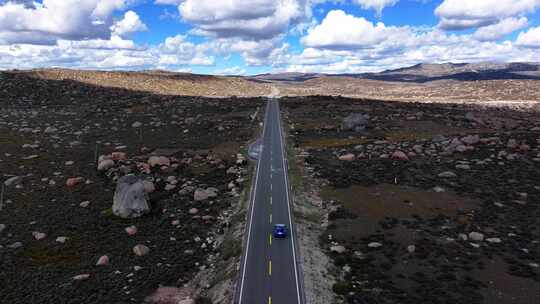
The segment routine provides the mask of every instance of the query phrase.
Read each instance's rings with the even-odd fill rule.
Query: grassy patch
[[[369,142],[369,140],[360,138],[321,138],[319,139],[307,140],[300,143],[300,147],[305,148],[319,149],[328,148],[356,145],[365,144]]]
[[[222,246],[222,250],[223,258],[225,260],[231,259],[229,258],[240,256],[242,252],[242,244],[241,240],[231,235],[227,235],[227,236],[223,242]]]
[[[80,253],[82,249],[78,247],[77,239],[70,239],[67,244],[59,246],[51,246],[43,243],[38,243],[27,246],[23,252],[24,257],[30,264],[38,266],[52,265],[59,266],[66,266],[79,265],[82,261]]]

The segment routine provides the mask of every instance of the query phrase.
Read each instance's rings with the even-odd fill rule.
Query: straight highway
[[[303,300],[299,274],[296,238],[292,215],[292,203],[289,190],[288,174],[283,133],[278,99],[270,98],[267,104],[261,139],[262,149],[259,153],[258,158],[246,229],[247,237],[241,262],[239,287],[237,291],[235,304],[302,304]],[[272,234],[272,228],[274,224],[287,224],[289,235],[284,239],[275,239]]]

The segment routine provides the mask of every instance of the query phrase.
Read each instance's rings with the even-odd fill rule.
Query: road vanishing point
[[[251,197],[246,230],[247,236],[241,262],[239,288],[237,288],[235,304],[303,304],[303,299],[301,287],[295,227],[293,223],[292,210],[292,204],[288,174],[283,131],[280,114],[278,98],[269,98],[267,103],[261,139],[262,148],[258,155],[256,174]],[[284,239],[274,239],[272,233],[273,224],[286,224],[288,228],[288,237]]]

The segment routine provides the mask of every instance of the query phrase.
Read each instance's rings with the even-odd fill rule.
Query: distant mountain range
[[[456,64],[452,63],[434,64],[418,64],[410,67],[384,71],[379,73],[345,74],[294,73],[263,74],[252,77],[249,77],[250,80],[264,82],[280,81],[285,82],[302,82],[311,79],[321,77],[348,77],[386,81],[403,82],[412,82],[421,83],[440,80],[474,81],[487,80],[520,80],[518,79],[540,80],[540,63],[504,63],[483,62],[479,63],[462,63]]]

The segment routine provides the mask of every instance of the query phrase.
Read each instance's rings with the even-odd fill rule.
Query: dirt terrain
[[[56,80],[72,80],[87,84],[155,93],[166,95],[221,97],[239,96],[246,97],[251,97],[264,96],[270,93],[270,87],[268,84],[249,81],[241,77],[230,77],[167,72],[163,71],[131,72],[82,71],[78,70],[56,69],[44,69],[23,72],[29,76],[37,79]]]
[[[534,303],[540,295],[540,206],[540,82],[530,75],[521,79],[488,78],[471,81],[447,77],[446,67],[428,66],[416,71],[396,71],[371,77],[429,77],[442,79],[422,81],[368,79],[344,75],[307,77],[300,80],[210,76],[162,72],[114,72],[51,70],[0,72],[0,182],[5,186],[0,201],[0,303],[166,303],[171,299],[202,303],[228,303],[232,297],[245,215],[245,197],[252,168],[246,160],[246,146],[257,134],[265,99],[253,96],[282,95],[281,103],[288,128],[289,156],[307,296],[314,303],[349,303]],[[152,210],[138,219],[122,219],[113,214],[112,205],[117,179],[132,173],[142,177]],[[461,66],[450,66],[461,73],[472,73]],[[335,97],[308,96],[321,94]],[[226,97],[214,99],[200,96]]]
[[[534,303],[540,295],[539,207],[540,197],[540,112],[521,111],[471,105],[402,103],[326,97],[305,97],[301,98],[283,98],[282,103],[290,128],[290,139],[295,145],[296,154],[303,160],[303,169],[308,178],[317,180],[320,185],[318,192],[312,195],[314,204],[320,204],[328,216],[319,218],[319,226],[325,229],[320,238],[320,245],[333,260],[335,267],[332,274],[338,280],[332,287],[344,303]],[[322,202],[317,202],[316,196],[322,197]]]
[[[510,69],[506,66],[487,66],[490,75],[476,74],[471,75],[462,73],[479,67],[473,66],[466,70],[447,69],[444,65],[425,65],[420,69],[415,67],[395,71],[363,76],[345,75],[295,75],[295,77],[264,77],[216,76],[166,72],[162,71],[126,72],[83,71],[62,69],[44,69],[19,72],[36,79],[53,80],[73,80],[87,84],[169,95],[224,97],[238,96],[249,97],[266,96],[270,94],[273,87],[279,89],[282,96],[310,96],[314,95],[339,96],[413,102],[454,102],[467,103],[472,102],[493,103],[497,105],[512,104],[527,107],[540,101],[540,76],[540,72],[520,72],[524,73],[536,73],[532,75],[512,74],[504,71]],[[407,77],[413,77],[412,81]]]
[[[246,146],[257,133],[263,99],[212,99],[153,94],[148,92],[97,86],[71,80],[37,80],[27,73],[1,73],[0,89],[0,182],[6,185],[0,205],[0,303],[12,304],[65,303],[142,303],[145,299],[151,302],[159,298],[190,299],[195,291],[182,288],[201,270],[210,269],[224,277],[230,274],[215,270],[216,265],[223,260],[235,259],[241,253],[241,239],[224,240],[245,189],[249,190],[249,167],[244,156]],[[151,212],[137,219],[122,219],[113,214],[111,208],[117,179],[130,173],[143,177],[151,208]],[[216,282],[210,281],[201,289],[212,288]],[[167,287],[150,297],[160,287]]]
[[[495,101],[501,104],[512,102],[517,102],[525,104],[540,100],[539,80],[492,80],[474,81],[440,80],[423,83],[407,82],[395,82],[347,77],[319,77],[302,82],[282,83],[277,84],[284,96],[299,96],[322,95],[342,96],[358,98],[367,98],[385,100],[393,100],[413,102],[491,102]]]

